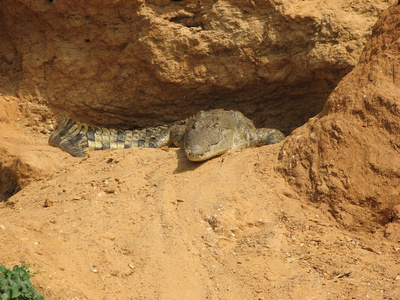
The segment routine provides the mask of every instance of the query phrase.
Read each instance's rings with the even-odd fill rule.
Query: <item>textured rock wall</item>
[[[328,208],[337,219],[344,224],[353,224],[354,220],[365,226],[377,221],[385,224],[389,222],[400,222],[400,42],[399,38],[400,16],[400,6],[394,6],[383,14],[375,27],[372,40],[368,43],[358,66],[344,78],[330,96],[323,111],[316,117],[290,135],[283,146],[280,156],[281,163],[280,167],[287,179],[301,191],[318,203],[327,204]]]
[[[66,112],[83,121],[112,126],[153,125],[185,117],[201,109],[215,108],[238,109],[254,120],[257,125],[277,127],[287,133],[305,122],[320,111],[328,95],[340,80],[356,63],[379,13],[391,3],[386,1],[319,1],[315,0],[297,1],[286,0],[264,1],[171,1],[167,0],[135,1],[76,0],[60,1],[2,0],[0,6],[0,92],[12,94],[19,92],[30,100],[32,96],[45,100],[56,113]]]

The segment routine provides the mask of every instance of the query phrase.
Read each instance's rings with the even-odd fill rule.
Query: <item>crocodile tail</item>
[[[50,145],[58,147],[76,157],[86,157],[86,149],[93,150],[102,150],[109,149],[139,147],[157,148],[171,143],[169,137],[169,132],[168,127],[162,126],[138,130],[119,130],[103,128],[96,126],[89,126],[83,123],[79,123],[68,117],[60,121],[56,130],[51,135],[49,141]]]
[[[88,147],[88,143],[87,136],[88,126],[85,124],[77,122],[72,119],[68,117],[63,117],[59,123],[57,128],[51,135],[49,139],[49,144],[53,146],[58,147],[74,156],[79,157],[85,157],[86,153],[85,149]]]
[[[112,129],[101,128],[96,126],[89,126],[86,124],[78,122],[68,117],[63,117],[59,123],[55,131],[51,135],[49,139],[49,144],[53,146],[58,147],[76,157],[84,157],[87,155],[86,150],[98,150],[118,148],[128,148],[132,146],[132,132],[128,131],[119,131]]]
[[[135,130],[119,130],[96,127],[89,126],[87,133],[88,144],[89,150],[97,150],[114,149],[118,148],[121,149],[135,147],[154,148],[158,148],[163,146],[167,146],[171,144],[170,140],[169,129],[168,127],[164,126]]]
[[[113,149],[120,148],[118,149],[129,148],[134,146],[132,138],[132,131],[126,130],[126,131],[111,129],[89,126],[87,132],[88,146],[89,150],[100,150]]]

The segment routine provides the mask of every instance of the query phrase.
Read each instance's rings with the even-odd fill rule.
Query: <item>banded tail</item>
[[[89,126],[83,123],[77,122],[68,117],[61,119],[56,129],[51,135],[49,139],[49,144],[53,146],[58,147],[76,157],[84,157],[87,155],[86,150],[103,150],[107,149],[139,147],[156,148],[169,144],[169,132],[167,127],[163,126],[138,130],[119,130],[103,128],[96,126]]]

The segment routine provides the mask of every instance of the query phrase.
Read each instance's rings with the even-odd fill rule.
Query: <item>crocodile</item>
[[[102,128],[81,123],[67,117],[61,119],[56,129],[51,135],[49,141],[50,145],[58,147],[76,157],[83,157],[87,155],[86,150],[98,150],[120,148],[142,147],[155,148],[176,146],[182,148],[187,158],[192,161],[203,161],[232,150],[273,144],[281,141],[286,137],[279,130],[267,128],[256,128],[251,120],[238,111],[227,111],[220,108],[208,111],[200,111],[195,115],[184,120],[175,122],[169,125],[163,125],[149,128],[132,130],[119,130]]]

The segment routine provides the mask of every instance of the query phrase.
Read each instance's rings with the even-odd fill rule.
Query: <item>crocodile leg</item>
[[[281,142],[285,137],[282,132],[276,129],[264,128],[259,128],[261,129],[256,129],[256,138],[257,142],[256,146],[260,146],[273,144]]]

